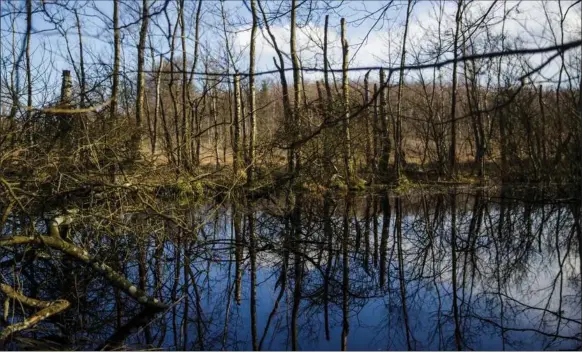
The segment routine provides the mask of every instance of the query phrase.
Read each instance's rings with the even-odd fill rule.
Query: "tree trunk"
[[[456,177],[456,129],[457,125],[456,120],[457,90],[458,47],[459,36],[462,14],[463,0],[458,0],[455,24],[455,34],[453,40],[453,64],[451,96],[451,112],[450,116],[451,126],[451,142],[449,152],[449,176],[453,178]]]
[[[184,13],[185,2],[184,0],[180,0],[179,13],[179,19],[181,31],[182,62],[181,102],[182,114],[181,130],[182,148],[182,160],[184,165],[188,170],[192,170],[192,161],[193,157],[191,147],[191,125],[188,116],[187,100],[189,96],[189,87],[190,87],[187,75],[186,44]],[[196,61],[198,57],[194,57],[194,61]]]
[[[113,80],[111,95],[110,124],[115,120],[115,113],[116,115],[118,101],[117,100],[119,85],[120,52],[121,50],[120,45],[119,14],[119,0],[113,0],[113,17],[114,39],[114,58],[112,78]]]
[[[372,118],[370,115],[371,110],[369,106],[370,102],[369,76],[369,70],[364,77],[364,93],[365,119],[365,146],[366,162],[366,166],[368,171],[373,170],[373,156],[372,147],[373,131]]]
[[[349,211],[351,204],[349,196],[346,196],[345,207],[343,219],[342,253],[342,327],[341,350],[346,352],[347,348],[349,329],[349,260],[348,256],[349,234]]]
[[[170,43],[170,58],[169,62],[170,70],[170,74],[169,91],[173,109],[174,130],[176,151],[175,152],[175,161],[176,159],[177,172],[179,172],[182,165],[183,149],[183,145],[180,138],[180,127],[179,120],[178,105],[176,99],[174,86],[175,84],[174,74],[175,70],[175,41],[178,27],[178,23],[176,23],[173,30]],[[183,4],[180,2],[180,6]],[[181,11],[180,7],[178,11]]]
[[[402,118],[401,114],[402,106],[402,91],[404,84],[404,70],[403,68],[406,62],[406,47],[409,21],[412,10],[412,0],[408,0],[402,47],[399,76],[398,91],[397,103],[396,126],[395,137],[396,135],[395,148],[395,156],[394,160],[395,164],[396,180],[397,184],[399,183],[402,176],[402,168],[404,160],[404,153],[402,147],[403,143],[402,128]]]
[[[385,88],[388,84],[386,81],[385,73],[382,68],[380,71],[380,87],[379,85],[380,93],[379,95],[380,99],[380,105],[379,110],[381,126],[381,133],[382,139],[381,143],[382,147],[381,157],[379,165],[381,176],[384,180],[387,178],[390,150],[391,150],[390,139],[390,134],[388,128],[388,121],[386,105],[386,95]]]
[[[240,76],[237,72],[234,76],[234,96],[235,106],[234,119],[233,152],[233,174],[235,181],[238,179],[239,175],[238,175],[242,160],[242,157],[240,147],[240,131],[241,109],[241,101],[240,80]]]
[[[32,0],[26,0],[26,13],[27,11],[26,20],[26,68],[27,90],[27,104],[26,123],[31,124],[31,128],[29,132],[29,143],[32,147],[33,142],[32,137],[33,133],[31,117],[32,117],[32,75],[30,45],[30,41],[32,33]]]
[[[255,44],[258,25],[258,20],[255,3],[255,0],[251,0],[252,20],[251,40],[250,47],[250,56],[249,79],[249,100],[250,118],[249,155],[249,163],[247,171],[248,184],[252,184],[254,179],[255,157],[256,119],[256,104],[255,79],[254,75],[255,65]]]
[[[301,120],[300,112],[301,102],[300,79],[300,68],[296,48],[296,16],[297,0],[292,0],[291,9],[290,50],[292,62],[293,77],[294,97],[293,119],[295,134],[295,139],[300,139],[301,133],[301,126],[300,128]],[[298,149],[292,148],[288,167],[290,173],[293,174],[298,170],[300,162],[300,153]]]
[[[134,156],[135,158],[139,153],[141,141],[141,132],[144,109],[145,83],[145,75],[144,71],[145,63],[145,48],[148,26],[149,17],[147,0],[142,0],[142,21],[139,35],[138,54],[137,63],[138,65],[136,109],[136,127],[133,133],[132,140],[132,145]]]
[[[349,93],[348,70],[348,56],[349,52],[348,43],[346,38],[345,19],[341,18],[341,35],[343,56],[342,65],[342,83],[343,105],[343,118],[344,150],[344,164],[346,175],[346,184],[348,185],[351,183],[353,175],[353,167],[351,157],[351,140],[349,122]]]

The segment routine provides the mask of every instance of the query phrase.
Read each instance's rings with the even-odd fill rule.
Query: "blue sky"
[[[317,9],[307,18],[309,1],[298,11],[298,43],[303,66],[322,66],[321,44],[325,13],[330,15],[330,30],[329,37],[332,66],[338,68],[341,64],[341,50],[339,38],[340,17],[345,17],[348,23],[347,35],[350,46],[351,66],[388,65],[399,61],[406,1],[395,1],[379,19],[381,10],[387,5],[388,1],[361,1],[327,2],[335,8],[327,11],[321,10],[327,3],[316,1],[310,4]],[[61,70],[78,65],[78,45],[74,14],[70,12],[63,14],[62,8],[47,0],[46,9],[58,19],[62,20],[61,31],[67,33],[67,40],[46,21],[46,14],[38,13],[33,16],[33,29],[38,32],[31,37],[33,72],[38,79],[37,86],[44,88],[35,95],[39,105],[51,95],[44,82],[58,84]],[[554,34],[561,40],[558,28],[561,4],[563,14],[573,1],[537,1],[505,2],[498,1],[490,15],[491,34],[501,34],[502,23],[499,19],[504,9],[511,9],[504,28],[506,42],[520,47],[535,47],[555,44]],[[215,61],[225,63],[224,40],[220,10],[222,4],[227,14],[229,36],[240,72],[248,70],[248,44],[250,40],[250,13],[243,1],[203,1],[201,33],[201,54],[209,54]],[[72,2],[81,17],[86,68],[96,68],[112,64],[113,34],[111,29],[112,1]],[[421,53],[430,48],[436,37],[439,9],[444,9],[440,32],[444,36],[454,28],[455,1],[418,1],[414,5],[409,32],[407,63],[414,63],[414,53]],[[24,8],[24,1],[6,2],[2,3],[2,32],[1,56],[8,64],[3,67],[3,78],[10,69],[13,40],[11,30],[11,16],[6,13],[16,8]],[[122,30],[123,68],[127,75],[135,74],[136,62],[135,58],[139,27],[138,23]],[[151,42],[158,56],[161,52],[167,59],[169,44],[163,32],[168,32],[168,23],[162,13],[150,25]],[[580,38],[581,4],[576,4],[563,16],[567,31],[563,34],[566,41]],[[260,32],[257,47],[257,71],[274,69],[272,58],[276,52]],[[271,24],[280,47],[289,52],[289,15]],[[121,6],[121,24],[135,23],[142,1],[124,1]],[[187,55],[193,56],[194,31],[192,26],[196,2],[187,0],[186,10],[187,34]],[[470,4],[466,13],[467,23],[473,22],[488,9],[492,1],[476,1]],[[25,23],[22,15],[16,23],[15,45],[19,53],[24,37]],[[289,8],[290,2],[262,1],[263,6],[271,10]],[[176,1],[171,1],[168,10],[171,29],[176,25]],[[559,65],[558,61],[545,69],[546,76],[553,76]],[[546,55],[531,56],[531,65],[541,62]],[[151,3],[151,11],[158,10],[164,1],[158,0]],[[153,64],[147,52],[146,66],[151,69]],[[309,74],[306,79],[319,79],[319,74]],[[181,52],[179,37],[175,46]],[[198,70],[203,70],[203,63],[199,60]],[[407,77],[413,80],[415,73],[408,73]],[[40,3],[34,2],[34,8]]]

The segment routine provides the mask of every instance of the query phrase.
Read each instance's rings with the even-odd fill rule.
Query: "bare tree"
[[[148,25],[149,17],[147,0],[143,0],[142,4],[141,25],[139,36],[138,53],[138,61],[137,72],[138,70],[137,85],[136,112],[136,129],[133,136],[133,147],[136,153],[139,153],[141,142],[141,129],[144,112],[145,84],[145,75],[144,71],[145,67],[145,51],[146,39],[148,32]]]
[[[399,74],[398,91],[396,119],[396,129],[395,134],[396,138],[395,145],[395,168],[397,183],[402,178],[402,168],[404,160],[404,153],[402,147],[403,143],[401,114],[402,106],[402,93],[404,82],[404,68],[406,61],[406,45],[410,18],[413,6],[413,0],[408,0],[407,4],[406,17],[402,42],[402,47],[400,65],[401,68]]]
[[[456,149],[457,141],[457,117],[456,113],[457,109],[457,83],[458,51],[460,30],[463,10],[463,0],[457,0],[457,10],[455,18],[455,33],[453,39],[453,60],[451,98],[451,112],[450,116],[451,126],[451,139],[449,153],[449,173],[451,177],[455,177],[456,173],[456,163],[457,153]]]

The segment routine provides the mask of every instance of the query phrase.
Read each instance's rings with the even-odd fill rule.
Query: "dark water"
[[[97,349],[101,348],[148,349],[246,349],[283,350],[287,349],[334,350],[346,345],[349,350],[464,349],[484,350],[559,349],[579,349],[582,345],[581,271],[580,250],[580,204],[573,200],[522,194],[452,191],[447,194],[431,194],[399,197],[382,195],[347,198],[343,196],[315,197],[304,195],[267,200],[166,207],[161,202],[143,212],[132,212],[129,208],[117,207],[109,217],[96,216],[94,209],[84,209],[71,226],[69,238],[92,255],[115,268],[171,308],[153,314],[88,267],[50,249],[37,248],[33,258],[22,254],[35,248],[2,248],[1,279],[31,297],[48,300],[68,298],[71,308],[27,331],[15,334],[9,348]],[[24,231],[27,219],[16,215],[4,228],[3,237]],[[23,309],[12,306],[8,322],[22,321]],[[251,274],[256,273],[254,303],[252,299]],[[36,229],[44,229],[39,218]]]

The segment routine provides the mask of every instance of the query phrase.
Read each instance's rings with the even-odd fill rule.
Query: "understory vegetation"
[[[0,271],[0,295],[6,298],[0,348],[37,326],[59,325],[87,300],[91,282],[108,291],[118,317],[103,349],[123,346],[133,328],[145,326],[157,313],[173,310],[174,349],[188,349],[220,345],[206,335],[201,300],[213,294],[197,282],[220,254],[236,284],[225,295],[240,306],[242,273],[248,271],[251,349],[261,349],[256,320],[266,324],[264,338],[284,294],[292,302],[289,339],[297,350],[300,309],[308,265],[315,265],[325,278],[314,301],[324,300],[327,320],[330,278],[335,274],[337,308],[341,307],[341,348],[347,350],[351,304],[361,299],[350,290],[350,266],[367,247],[361,270],[370,275],[369,264],[380,272],[374,295],[390,294],[383,284],[393,264],[403,317],[408,320],[406,286],[405,257],[415,257],[404,247],[402,197],[421,197],[411,213],[425,215],[423,245],[427,253],[438,236],[451,264],[450,316],[454,316],[452,339],[457,349],[471,348],[460,328],[471,304],[456,295],[467,287],[479,238],[485,210],[498,217],[499,231],[486,231],[487,245],[508,242],[505,211],[489,205],[489,194],[523,183],[545,194],[541,202],[558,199],[569,221],[568,237],[555,240],[559,262],[562,239],[574,258],[581,255],[580,192],[582,181],[582,5],[580,1],[530,2],[457,0],[357,2],[301,0],[186,1],[178,0],[46,1],[28,0],[0,2]],[[257,318],[257,252],[272,254],[281,292],[270,316]],[[478,189],[466,240],[457,238],[457,187],[470,185]],[[39,281],[31,269],[62,276],[69,291]],[[196,341],[176,327],[176,309],[180,310],[186,326],[196,327]],[[356,195],[366,197],[365,225],[352,204]],[[534,246],[530,209],[525,205],[528,231],[522,242]],[[319,246],[317,263],[303,252],[314,242]],[[130,318],[122,307],[129,301],[141,310]],[[429,192],[439,196],[430,210],[423,202]],[[410,350],[415,343],[406,320],[406,345]],[[218,333],[225,349],[229,319],[227,309],[224,332]],[[441,225],[429,225],[433,207],[440,220]],[[159,268],[165,260],[173,264],[171,275]],[[213,218],[219,239],[207,235]],[[217,231],[219,212],[229,230]],[[572,280],[580,296],[580,271]],[[21,305],[19,321],[15,322],[14,304]],[[579,344],[581,335],[570,334],[566,339]],[[579,324],[580,315],[564,320]],[[264,216],[278,225],[266,227]],[[225,244],[226,253],[216,249],[217,244]],[[551,314],[562,317],[561,306]],[[445,203],[451,213],[440,212]]]

